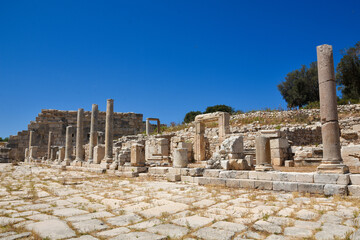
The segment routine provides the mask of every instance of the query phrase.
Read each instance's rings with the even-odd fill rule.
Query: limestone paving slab
[[[43,238],[56,239],[62,239],[76,236],[76,234],[66,223],[66,222],[59,220],[45,220],[47,221],[43,221],[29,224],[25,226],[25,228],[31,231],[35,231],[39,236]]]
[[[187,234],[189,231],[187,228],[178,226],[171,224],[161,224],[163,225],[158,225],[147,229],[148,232],[160,234],[165,236],[169,236],[171,238],[180,238]]]
[[[210,218],[203,217],[195,215],[193,216],[192,216],[176,219],[172,221],[174,223],[182,226],[189,227],[195,229],[211,223],[214,219]]]
[[[80,233],[86,233],[94,231],[107,229],[108,227],[105,223],[100,220],[96,219],[89,219],[91,220],[86,220],[72,223],[73,227],[77,229]]]

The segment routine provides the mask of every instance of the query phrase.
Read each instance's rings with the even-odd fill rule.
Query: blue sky
[[[0,70],[1,102],[0,137],[7,137],[27,128],[27,124],[34,119],[42,109],[75,110],[81,108],[91,111],[91,104],[97,103],[101,112],[106,110],[106,98],[114,98],[114,111],[143,113],[145,117],[159,117],[163,123],[180,122],[188,111],[195,110],[204,111],[207,106],[225,104],[244,111],[255,109],[287,107],[276,87],[289,72],[316,60],[316,45],[333,44],[335,65],[341,58],[340,50],[353,46],[360,38],[360,0],[340,1],[199,1],[195,0],[169,1],[77,1],[73,0],[49,1],[10,1],[0,0]]]

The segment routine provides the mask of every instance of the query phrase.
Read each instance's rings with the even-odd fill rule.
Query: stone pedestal
[[[50,152],[50,159],[51,161],[55,161],[57,157],[57,155],[58,147],[51,147]]]
[[[69,166],[71,161],[72,161],[71,155],[72,151],[72,139],[73,127],[71,126],[67,126],[66,129],[65,150],[65,152],[64,161],[62,163],[62,165],[67,166]]]
[[[105,154],[105,149],[104,145],[98,145],[94,147],[94,164],[100,164],[102,159],[104,158]]]
[[[29,157],[29,162],[35,161],[37,158],[37,154],[38,146],[32,146],[31,148],[30,146]]]
[[[173,156],[173,167],[176,168],[186,168],[188,164],[187,148],[176,148],[178,149],[174,149]]]
[[[255,170],[258,171],[268,171],[273,170],[272,166],[271,165],[270,144],[269,138],[261,136],[257,136],[255,140],[256,154],[256,165]]]
[[[144,145],[135,143],[136,144],[132,144],[131,149],[131,166],[141,167],[145,165],[145,150]]]
[[[113,99],[108,99],[107,102],[106,118],[105,135],[105,154],[104,158],[101,163],[103,165],[109,164],[112,163],[113,159]]]
[[[58,150],[59,153],[58,158],[59,162],[62,162],[65,158],[65,148],[63,147],[59,147],[59,152]]]
[[[94,148],[97,144],[97,131],[98,113],[98,105],[96,104],[92,104],[91,122],[90,131],[89,151],[89,153],[88,163],[93,163],[94,153]]]
[[[341,156],[340,135],[340,131],[338,121],[336,88],[334,67],[332,46],[324,44],[317,47],[318,71],[319,90],[320,100],[320,115],[322,126],[323,157],[323,158],[320,166],[318,166],[317,171],[323,173],[348,173],[349,171],[348,167],[344,165]]]
[[[25,148],[25,155],[24,162],[28,163],[29,161],[29,149],[27,148]]]
[[[77,124],[76,143],[76,156],[75,161],[77,162],[81,161],[80,162],[84,161],[84,157],[83,140],[83,127],[84,111],[81,107],[79,110],[78,108],[77,119]]]

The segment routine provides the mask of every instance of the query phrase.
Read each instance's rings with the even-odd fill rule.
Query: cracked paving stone
[[[135,214],[129,214],[127,215],[123,215],[110,218],[109,217],[106,221],[112,225],[117,226],[125,226],[136,223],[142,221],[142,218],[139,216]]]
[[[278,234],[282,232],[282,231],[281,227],[275,224],[271,223],[268,222],[263,220],[258,220],[260,221],[255,222],[253,226],[256,230],[261,231],[265,231],[271,233],[276,233]]]
[[[150,232],[159,234],[171,237],[172,238],[180,238],[187,234],[189,232],[187,228],[178,226],[171,224],[162,224],[164,225],[159,225],[146,229],[146,230]]]
[[[47,220],[43,221],[29,224],[24,227],[27,229],[36,232],[40,237],[44,238],[57,239],[61,239],[68,238],[76,236],[75,232],[63,221],[59,220]]]
[[[191,234],[199,238],[209,240],[231,240],[235,234],[235,232],[225,230],[217,229],[209,227],[205,227],[200,229],[194,233]]]
[[[72,223],[73,227],[77,229],[78,231],[82,233],[86,233],[99,230],[107,229],[108,227],[105,223],[100,220],[96,219],[89,219],[91,220],[87,220],[78,222],[74,222]]]
[[[147,232],[129,232],[131,233],[123,234],[122,234],[109,240],[132,240],[136,239],[137,240],[166,240],[167,238],[168,237],[164,236]]]
[[[176,219],[172,221],[174,223],[182,226],[189,227],[195,229],[206,225],[212,222],[213,220],[212,218],[208,218],[195,215],[193,216],[182,218]]]

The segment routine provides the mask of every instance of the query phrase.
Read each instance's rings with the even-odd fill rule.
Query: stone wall
[[[20,132],[15,136],[10,136],[8,148],[9,146],[11,148],[10,157],[12,159],[19,160],[23,160],[25,148],[27,148],[29,143],[29,131],[34,130],[34,146],[38,146],[38,156],[45,156],[47,152],[48,137],[49,131],[53,131],[53,139],[52,146],[65,146],[65,135],[67,126],[72,125],[76,128],[77,115],[77,111],[45,110],[43,109],[40,114],[36,118],[36,120],[31,122],[28,126],[28,130]],[[134,113],[114,113],[114,138],[118,138],[123,136],[139,134],[145,130],[145,124],[143,121],[143,115]],[[89,140],[91,113],[90,111],[84,111],[84,142],[88,144]],[[99,112],[98,119],[98,131],[105,132],[105,112]],[[73,145],[75,145],[75,139],[73,139]]]

